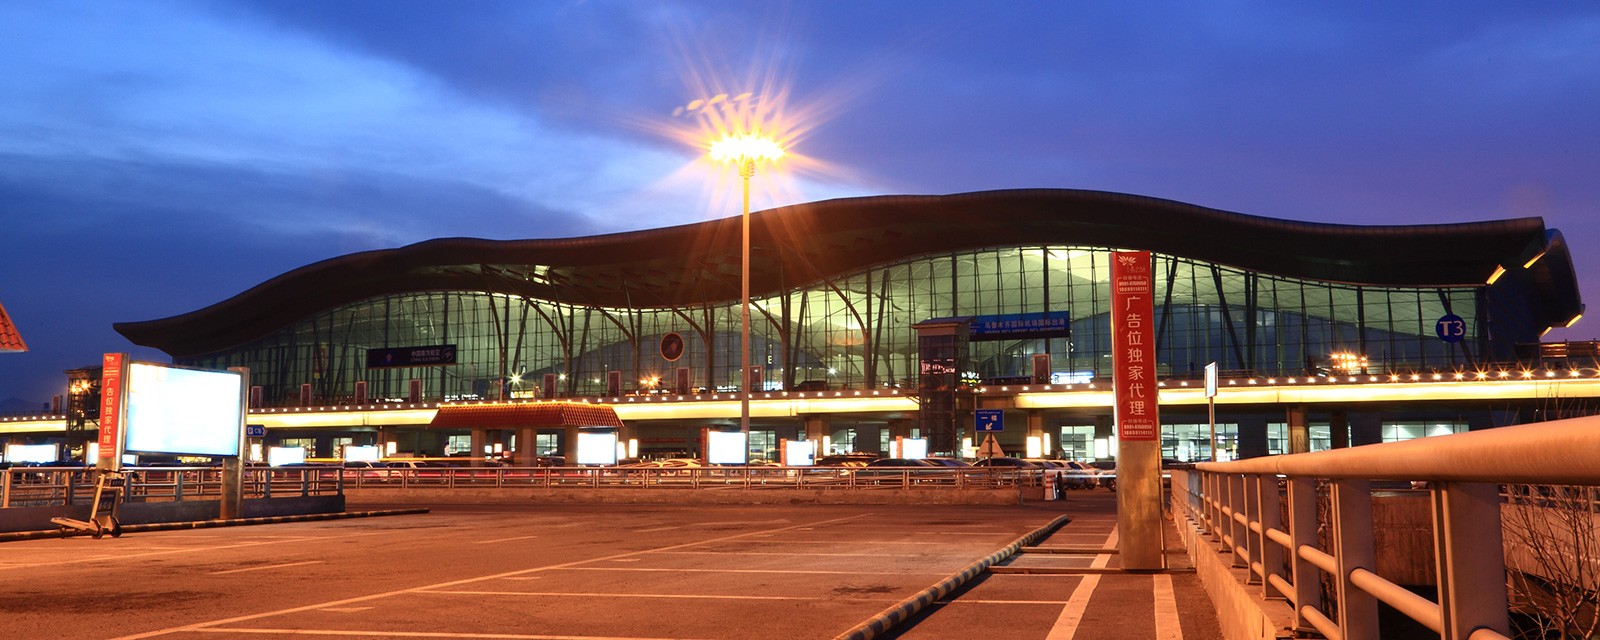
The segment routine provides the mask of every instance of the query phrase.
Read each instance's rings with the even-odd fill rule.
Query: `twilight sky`
[[[0,397],[40,403],[64,391],[63,369],[94,364],[102,352],[130,350],[139,358],[166,360],[160,352],[130,346],[110,325],[182,314],[225,299],[278,274],[324,258],[450,236],[503,239],[572,236],[682,224],[737,214],[736,175],[705,160],[693,140],[721,111],[704,103],[722,93],[780,117],[795,156],[757,177],[754,208],[860,195],[953,193],[1004,188],[1081,188],[1135,193],[1256,215],[1330,223],[1418,225],[1540,215],[1572,245],[1585,300],[1600,303],[1600,7],[1584,2],[882,2],[560,1],[125,2],[27,0],[0,3],[0,297],[32,351],[0,354]],[[1598,317],[1551,335],[1550,340],[1600,337]]]

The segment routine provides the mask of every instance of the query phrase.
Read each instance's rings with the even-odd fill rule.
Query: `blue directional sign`
[[[1004,430],[1004,411],[996,409],[979,409],[975,411],[975,431],[980,433],[987,432],[999,432]]]
[[[1447,314],[1438,319],[1436,326],[1436,333],[1440,339],[1448,343],[1454,343],[1462,341],[1466,334],[1466,324],[1463,318],[1454,314]]]
[[[264,425],[257,425],[247,424],[245,428],[245,435],[248,437],[264,437],[266,434],[266,429]]]

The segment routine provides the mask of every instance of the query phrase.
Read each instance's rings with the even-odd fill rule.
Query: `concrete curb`
[[[123,533],[224,527],[310,521],[421,514],[430,512],[428,508],[412,508],[371,511],[345,512],[232,519],[228,520],[211,520],[127,525],[120,527]],[[45,538],[61,538],[79,535],[90,535],[86,532],[63,532],[56,529],[48,530],[0,533],[0,542],[16,541]]]
[[[1071,520],[1067,515],[1057,517],[1048,524],[1021,537],[1006,546],[966,567],[959,572],[888,608],[849,630],[836,636],[834,640],[870,640],[908,619],[924,608],[957,589],[995,564],[1009,558],[1022,548],[1050,534]]]

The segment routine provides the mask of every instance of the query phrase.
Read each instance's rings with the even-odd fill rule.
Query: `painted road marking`
[[[478,541],[472,542],[475,544],[489,544],[537,538],[537,535],[527,535],[526,536],[522,536],[490,540]]]
[[[490,633],[411,632],[385,630],[338,630],[283,628],[194,628],[186,631],[210,633],[276,635],[309,635],[408,638],[481,639],[504,640],[683,640],[668,638],[591,636]]]
[[[123,560],[184,553],[203,552],[237,548],[243,548],[288,542],[310,542],[377,535],[388,532],[365,532],[338,536],[316,537],[299,537],[214,546],[210,547],[174,549],[141,553],[83,557],[68,560],[20,564],[5,568],[54,566],[102,561]]]
[[[593,567],[569,566],[561,568],[565,570],[586,571],[621,571],[644,572],[697,573],[741,573],[764,574],[806,574],[829,575],[884,575],[884,571],[853,571],[807,570],[748,569],[719,569],[673,568],[614,567]],[[949,575],[945,573],[932,572],[897,572],[893,575]]]
[[[648,532],[656,532],[696,527],[735,525],[749,525],[772,524],[788,522],[788,520],[780,519],[774,520],[738,521],[701,522],[637,530],[637,532],[643,533]]]
[[[1046,640],[1072,640],[1081,622],[1090,600],[1101,578],[1099,574],[1085,576],[1073,591],[1054,626],[1049,631]],[[1111,554],[1098,554],[1091,564],[1091,568],[1105,568],[1109,563]],[[1115,548],[1118,536],[1118,530],[1114,527],[1107,536],[1101,548]]]
[[[1164,574],[1154,575],[1155,618],[1156,636],[1157,640],[1182,640],[1183,636],[1179,619],[1172,579],[1172,575]]]
[[[244,568],[220,571],[210,572],[210,575],[220,575],[240,573],[254,571],[285,568],[306,565],[323,563],[326,561],[318,560],[310,560],[306,561]]]
[[[730,535],[705,541],[673,545],[650,550],[626,552],[603,557],[513,571],[349,598],[309,605],[190,624],[118,637],[111,640],[136,640],[184,632],[243,633],[290,633],[290,630],[217,629],[216,626],[306,611],[371,601],[421,591],[507,578],[538,572],[568,568],[581,564],[646,553],[680,549],[710,543],[724,542],[749,537],[761,532]],[[432,634],[389,632],[375,633],[339,632],[325,632],[323,635],[357,635],[403,637],[482,638],[508,638],[517,640],[555,638],[568,636],[548,636],[493,634]],[[871,512],[817,522],[812,524],[830,524],[871,516]],[[291,630],[303,635],[317,635],[309,630]],[[771,530],[771,532],[783,531],[794,527]]]
[[[837,557],[869,557],[878,558],[889,557],[922,558],[927,554],[917,553],[902,553],[898,554],[882,553],[834,553],[812,552],[769,552],[747,551],[668,551],[659,553],[663,555],[717,555],[721,556],[734,555],[773,556]]]
[[[895,597],[863,598],[845,598],[838,596],[767,596],[741,595],[672,594],[573,592],[530,592],[443,590],[428,590],[416,592],[422,594],[492,596],[585,597],[631,598],[692,599],[762,600],[785,601],[829,601],[841,599],[856,601],[887,601],[896,602],[901,599]]]

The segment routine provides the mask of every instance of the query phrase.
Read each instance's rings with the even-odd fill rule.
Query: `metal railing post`
[[[1243,476],[1239,474],[1228,474],[1225,479],[1227,487],[1228,503],[1231,513],[1227,515],[1228,549],[1232,559],[1232,566],[1249,569],[1246,554],[1240,551],[1244,546],[1248,537],[1248,529],[1238,521],[1237,515],[1242,514],[1249,504],[1244,494],[1245,481]]]
[[[1240,525],[1240,544],[1245,550],[1244,557],[1247,569],[1246,576],[1246,584],[1265,583],[1265,568],[1262,562],[1262,537],[1250,528],[1250,523],[1255,522],[1259,524],[1263,516],[1259,513],[1260,501],[1260,475],[1242,475],[1239,479],[1243,507],[1241,512],[1245,517],[1245,522]]]
[[[1290,478],[1288,487],[1289,507],[1289,531],[1292,539],[1291,564],[1296,629],[1313,631],[1314,627],[1301,611],[1305,608],[1321,609],[1321,571],[1299,553],[1302,547],[1316,547],[1318,542],[1317,501],[1317,482],[1312,478]]]
[[[10,469],[0,470],[0,508],[6,508],[10,506],[13,474]]]
[[[1219,498],[1216,480],[1218,474],[1211,472],[1201,472],[1202,524],[1207,534],[1220,541],[1221,534],[1218,530],[1219,522],[1217,515],[1219,504]]]
[[[1378,610],[1376,598],[1353,584],[1350,574],[1358,568],[1376,572],[1374,544],[1372,532],[1372,499],[1369,481],[1340,479],[1332,482],[1332,538],[1339,574],[1335,583],[1338,601],[1338,624],[1342,634],[1342,640],[1378,640]],[[1495,588],[1503,588],[1503,583],[1496,583]]]
[[[1264,585],[1264,596],[1270,598],[1291,596],[1280,591],[1267,576],[1282,575],[1284,571],[1284,548],[1269,537],[1270,530],[1283,530],[1280,495],[1276,475],[1272,474],[1255,475],[1257,500],[1255,507],[1256,517],[1260,524],[1260,532],[1251,538],[1259,550],[1258,559],[1261,567],[1260,571]]]
[[[1465,640],[1477,629],[1487,628],[1503,635],[1509,635],[1508,607],[1499,493],[1496,485],[1488,483],[1435,483],[1431,491],[1439,604],[1444,625],[1443,640]]]

